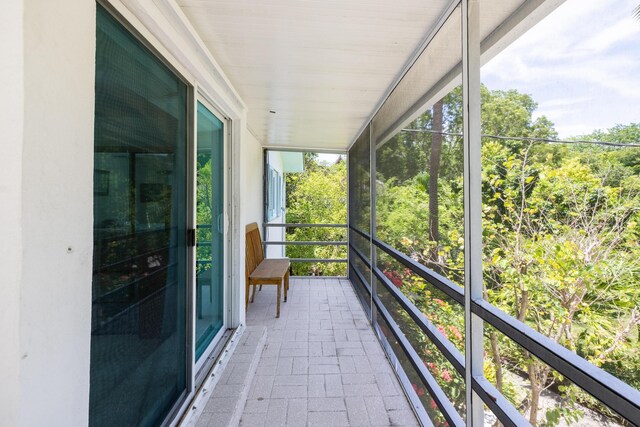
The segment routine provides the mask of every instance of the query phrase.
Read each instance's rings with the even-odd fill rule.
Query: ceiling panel
[[[362,1],[340,0],[178,0],[179,5],[248,106],[248,126],[263,144],[272,146],[346,149],[388,88],[396,78],[415,50],[448,6],[450,0],[378,0]]]

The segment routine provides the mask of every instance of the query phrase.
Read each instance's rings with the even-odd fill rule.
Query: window
[[[282,215],[282,194],[283,180],[282,175],[268,164],[267,175],[267,190],[268,194],[267,211],[267,221],[270,221]]]
[[[275,208],[275,216],[278,217],[282,215],[282,177],[276,170],[276,185]]]

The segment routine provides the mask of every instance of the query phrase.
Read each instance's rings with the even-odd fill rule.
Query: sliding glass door
[[[203,355],[223,326],[224,316],[224,123],[199,101],[197,108],[196,209],[196,307],[195,331],[196,335],[195,352],[196,362]]]
[[[103,8],[98,6],[97,17],[94,185],[94,237],[90,403],[90,426],[144,426],[159,425],[186,393],[188,380],[187,363],[187,246],[188,118],[188,86]]]
[[[190,87],[104,8],[97,5],[94,161],[94,252],[93,258],[90,390],[90,426],[158,426],[176,413],[176,408],[193,396],[194,374],[208,365],[207,359],[225,331],[225,136],[227,122],[203,102],[198,102],[194,112]]]

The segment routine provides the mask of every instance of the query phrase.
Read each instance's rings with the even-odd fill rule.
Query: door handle
[[[196,245],[196,230],[194,229],[187,229],[186,243],[187,247],[195,247]]]

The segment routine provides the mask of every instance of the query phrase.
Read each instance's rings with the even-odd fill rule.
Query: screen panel
[[[94,163],[94,242],[90,380],[90,426],[132,425],[149,426],[161,423],[186,389],[186,296],[187,258],[186,235],[188,121],[188,87],[102,7],[97,8],[96,85]]]

